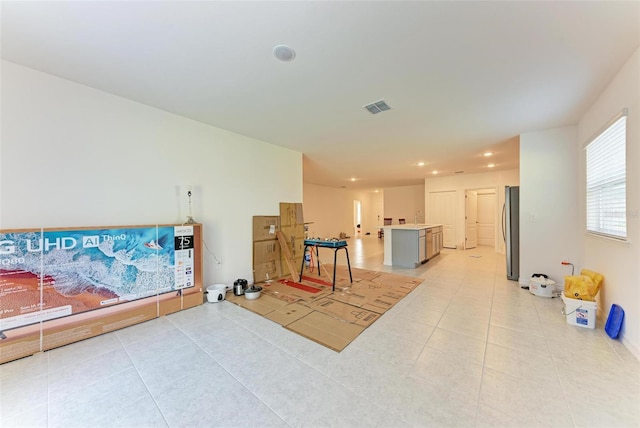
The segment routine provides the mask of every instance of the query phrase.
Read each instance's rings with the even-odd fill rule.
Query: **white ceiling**
[[[494,151],[495,170],[518,168],[518,134],[575,123],[640,44],[640,2],[545,2],[407,2],[397,1],[315,2],[307,1],[211,2],[163,1],[46,2],[1,1],[2,58],[196,120],[304,153],[304,181],[361,190],[421,183],[435,169],[446,175],[462,170],[468,173],[489,171],[483,151]],[[287,44],[297,51],[296,60],[288,63],[277,61],[271,53],[277,44]],[[373,116],[361,106],[384,98],[393,109]]]

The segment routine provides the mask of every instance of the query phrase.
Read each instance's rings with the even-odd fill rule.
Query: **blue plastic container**
[[[624,310],[620,306],[613,303],[605,326],[605,330],[609,337],[615,339],[618,337],[622,324],[624,317]]]

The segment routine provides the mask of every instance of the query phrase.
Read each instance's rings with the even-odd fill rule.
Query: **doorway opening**
[[[354,230],[354,235],[359,238],[361,235],[362,208],[361,201],[357,200],[353,200],[353,208],[354,216],[353,220]]]

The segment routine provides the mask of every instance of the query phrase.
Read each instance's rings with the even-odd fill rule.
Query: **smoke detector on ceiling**
[[[383,100],[381,100],[362,106],[366,109],[372,114],[376,114],[387,110],[390,110],[390,106]]]
[[[294,61],[296,54],[294,50],[288,46],[284,45],[278,45],[273,48],[273,53],[276,58],[281,61],[287,62]]]

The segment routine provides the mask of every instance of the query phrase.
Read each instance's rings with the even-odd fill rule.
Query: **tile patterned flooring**
[[[477,427],[640,427],[640,363],[622,344],[607,337],[600,319],[595,330],[568,325],[561,313],[562,301],[533,296],[505,277],[504,258],[488,247],[465,251],[448,250],[415,271],[382,266],[382,243],[374,236],[352,239],[349,247],[353,266],[414,276],[425,279],[421,285],[362,334],[340,354],[305,339],[265,319],[228,302],[208,304],[0,366],[0,427],[437,427],[444,426]]]

